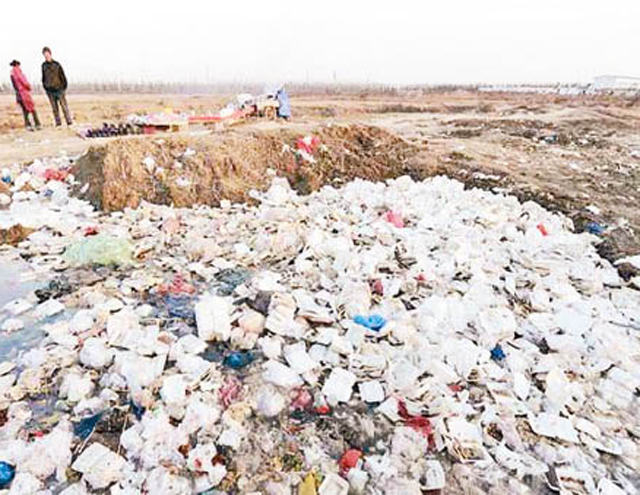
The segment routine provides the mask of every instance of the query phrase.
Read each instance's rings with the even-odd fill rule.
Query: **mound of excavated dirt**
[[[318,138],[320,144],[309,154],[298,152],[297,141],[305,136],[288,129],[254,132],[232,132],[195,138],[180,137],[159,139],[122,139],[91,149],[76,162],[73,172],[80,185],[75,193],[101,210],[114,211],[129,207],[136,207],[143,201],[159,204],[170,204],[181,207],[197,204],[218,205],[221,200],[246,201],[250,190],[266,188],[270,180],[267,170],[271,168],[287,178],[300,193],[309,193],[329,183],[352,180],[357,177],[376,181],[411,173],[409,161],[417,151],[402,139],[380,128],[360,125],[340,126],[320,126],[311,133]]]

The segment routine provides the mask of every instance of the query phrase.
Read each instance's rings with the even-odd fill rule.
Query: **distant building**
[[[594,77],[593,89],[600,91],[605,91],[609,90],[614,91],[640,91],[640,77],[606,75],[602,76]]]
[[[577,95],[584,94],[588,86],[576,84],[495,84],[493,85],[482,85],[478,87],[478,90],[482,92],[496,92],[519,93],[554,94],[565,95]]]

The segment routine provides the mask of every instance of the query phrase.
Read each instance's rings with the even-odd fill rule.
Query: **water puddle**
[[[0,257],[0,309],[8,303],[17,299],[26,297],[42,284],[42,280],[38,280],[37,274],[33,271],[27,263],[19,258],[4,255]],[[24,322],[24,329],[9,333],[0,331],[0,362],[15,358],[20,351],[35,346],[42,338],[43,334],[40,325],[31,317],[17,316]],[[7,315],[1,320],[0,325],[12,316]]]

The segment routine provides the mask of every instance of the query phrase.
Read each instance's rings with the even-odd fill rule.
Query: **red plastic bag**
[[[219,393],[219,400],[225,410],[232,404],[238,400],[242,397],[242,384],[237,378],[229,376],[226,380],[222,387],[220,388]]]
[[[313,397],[309,391],[305,388],[301,388],[295,391],[295,395],[291,404],[291,409],[295,411],[300,410],[305,410],[309,409],[312,405],[313,401]]]
[[[320,141],[318,137],[314,136],[306,136],[306,137],[298,139],[297,144],[297,149],[305,152],[309,154],[313,154],[319,145]]]
[[[355,449],[350,449],[344,453],[339,462],[340,474],[345,478],[350,469],[357,467],[358,462],[362,455],[362,451]]]
[[[429,446],[433,448],[435,444],[435,441],[433,435],[433,428],[429,419],[422,416],[415,416],[410,414],[407,409],[405,402],[399,399],[397,407],[399,416],[403,419],[405,425],[420,433],[429,440]]]
[[[66,180],[68,176],[68,172],[61,170],[57,170],[49,168],[45,170],[43,177],[48,181],[53,180],[60,181],[62,182]]]
[[[317,407],[313,410],[319,415],[327,415],[331,412],[331,408],[327,405],[321,405]]]
[[[196,292],[195,287],[187,282],[183,275],[178,274],[174,278],[173,282],[169,284],[161,284],[158,288],[158,293],[162,295],[171,294],[192,294]]]

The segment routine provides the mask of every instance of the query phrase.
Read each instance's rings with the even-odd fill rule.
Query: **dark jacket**
[[[58,91],[65,91],[67,88],[67,80],[62,66],[56,61],[42,63],[42,84],[47,92]]]

